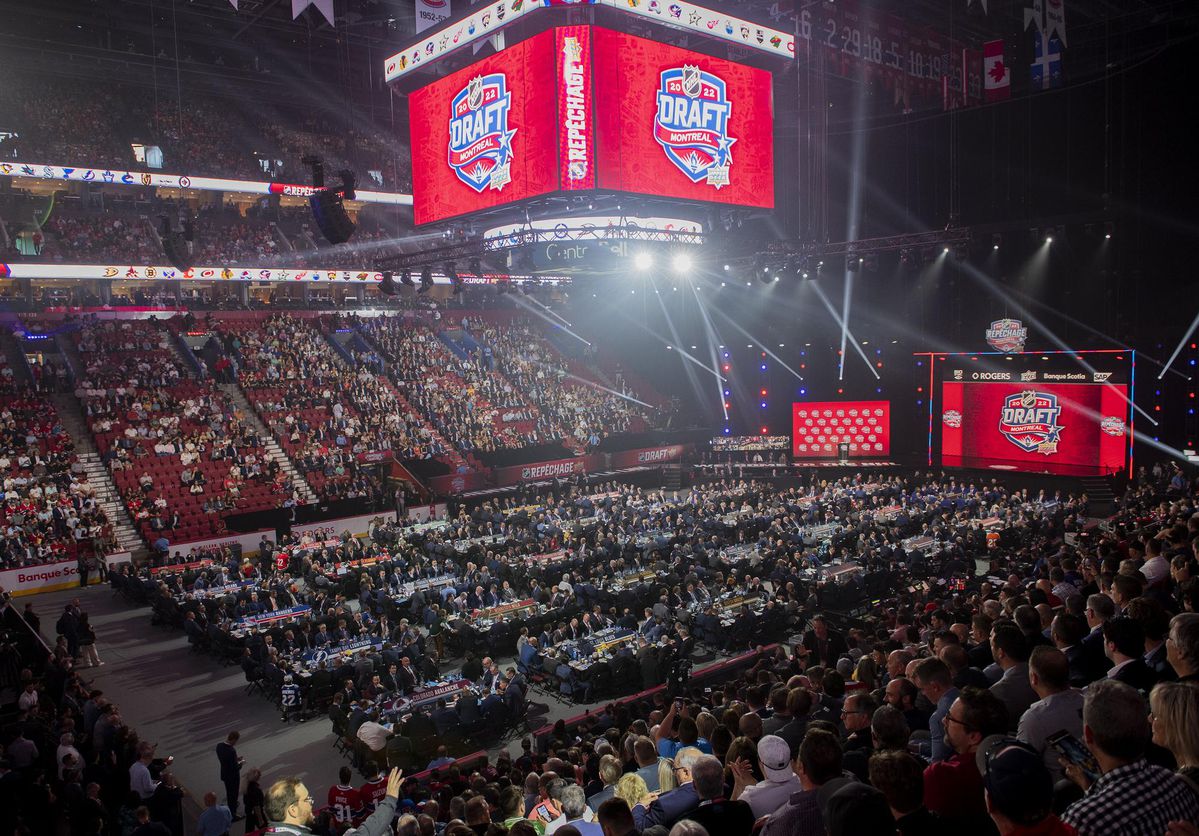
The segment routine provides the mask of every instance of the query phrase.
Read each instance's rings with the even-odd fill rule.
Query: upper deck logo
[[[985,335],[987,343],[998,351],[1006,353],[1015,353],[1023,350],[1028,334],[1028,329],[1018,320],[1007,318],[992,322]]]
[[[508,128],[511,96],[506,87],[506,77],[501,72],[473,78],[452,100],[449,127],[448,163],[460,180],[479,193],[488,188],[500,190],[511,181],[512,139],[517,130]]]
[[[705,183],[719,189],[730,184],[731,146],[737,141],[727,133],[732,104],[727,98],[725,81],[714,74],[702,70],[697,66],[686,65],[661,71],[654,130],[655,138],[663,148],[668,159],[694,183]]]
[[[1058,452],[1058,444],[1063,427],[1058,423],[1060,411],[1056,395],[1029,390],[1006,396],[1004,401],[999,424],[999,432],[1012,443],[1025,452],[1037,452],[1048,456]]]

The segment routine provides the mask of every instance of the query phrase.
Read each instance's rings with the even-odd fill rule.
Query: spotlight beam
[[[710,359],[714,366],[719,366],[717,355],[717,346],[721,344],[703,301],[697,288],[693,285],[692,290],[705,328],[708,344]],[[717,383],[718,402],[720,403],[726,424],[729,418],[729,413],[724,395],[724,390],[719,381]]]
[[[562,325],[544,314],[529,304],[526,299],[517,295],[509,297],[518,305],[574,338],[589,347],[593,346],[591,342],[583,338],[569,328]]]
[[[618,309],[618,313],[627,321],[659,341],[664,345],[676,351],[681,356],[708,372],[722,382],[726,380],[717,370],[708,366],[685,350],[680,345],[670,343],[664,340],[657,334],[643,324],[631,318],[622,310]]]
[[[1076,355],[1078,361],[1086,370],[1094,375],[1096,371],[1082,356],[1060,338],[1026,307],[1006,292],[989,276],[968,261],[964,261],[959,264],[960,269],[985,289],[1016,309],[1021,315],[1044,333],[1057,348]],[[1159,422],[1132,401],[1115,386],[1105,384],[1120,396],[1124,402],[1130,404],[1135,411],[1155,426],[1159,426]]]
[[[651,276],[649,281],[654,290],[654,297],[662,311],[663,316],[671,336],[674,341],[674,347],[681,355],[690,359],[696,359],[685,351],[682,347],[683,342],[676,329],[654,280]],[[702,386],[693,369],[685,365],[684,370],[688,378],[689,383],[696,398],[696,403],[702,403]],[[722,381],[717,381],[718,386]]]
[[[609,393],[628,401],[658,412],[657,407],[629,395],[587,379],[581,377],[551,364],[533,360],[534,364],[551,371],[558,375],[561,375],[589,388]]]
[[[784,361],[764,343],[757,339],[719,308],[713,309],[734,328],[744,336],[760,344],[763,351],[786,370],[799,380],[804,382],[804,377]]]
[[[560,320],[566,327],[573,327],[571,323],[557,313],[546,305],[534,298],[529,298],[528,301],[530,301],[542,308],[548,314],[556,319]]]
[[[1199,325],[1199,313],[1197,313],[1191,324],[1171,355],[1159,374],[1158,379],[1162,379],[1184,347],[1186,343]]]
[[[854,348],[876,380],[880,379],[880,376],[853,335],[848,329],[843,319],[839,316],[831,302],[818,283],[813,283],[813,287],[819,298],[835,321],[843,328],[843,335],[848,337],[849,344]],[[841,361],[843,365],[844,355],[844,349],[842,349]],[[845,344],[843,337],[843,345]]]

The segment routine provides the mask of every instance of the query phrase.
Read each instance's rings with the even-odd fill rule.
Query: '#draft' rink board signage
[[[794,57],[796,44],[793,34],[681,0],[578,0],[568,3],[561,0],[503,0],[477,8],[467,17],[440,27],[385,60],[385,81],[390,82],[402,78],[428,63],[468,46],[482,42],[518,20],[546,7],[566,5],[604,6],[637,17],[734,44],[745,49],[789,59]]]

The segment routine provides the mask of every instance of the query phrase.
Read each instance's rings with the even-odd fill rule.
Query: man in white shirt
[[[148,766],[154,756],[154,745],[148,742],[141,742],[138,747],[138,758],[129,768],[131,790],[137,792],[141,799],[146,800],[152,797],[159,783],[151,778]]]
[[[760,782],[752,784],[753,776],[749,769],[740,764],[733,764],[735,781],[730,800],[740,800],[749,804],[755,818],[769,815],[788,802],[792,794],[802,790],[799,778],[792,768],[789,744],[782,738],[775,735],[765,735],[758,743],[757,750],[765,779]]]
[[[39,702],[39,696],[36,687],[33,683],[28,683],[18,699],[18,706],[21,711],[35,711]]]

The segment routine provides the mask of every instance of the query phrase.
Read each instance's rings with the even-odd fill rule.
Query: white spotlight
[[[652,267],[653,263],[653,258],[651,254],[646,252],[640,252],[635,255],[634,262],[636,269],[644,271]]]
[[[692,261],[690,256],[685,253],[677,253],[672,260],[672,264],[675,271],[679,273],[687,273],[692,267]]]

